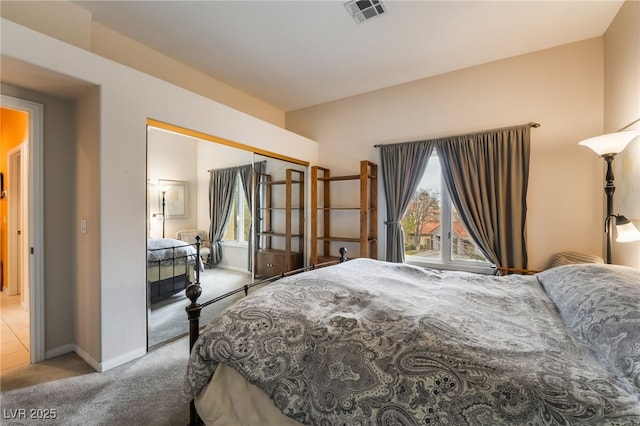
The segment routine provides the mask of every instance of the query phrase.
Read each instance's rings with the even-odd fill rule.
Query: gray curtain
[[[233,202],[233,198],[238,171],[238,167],[224,169],[210,170],[209,199],[210,223],[209,235],[211,243],[211,252],[208,261],[209,264],[218,264],[222,259],[221,240],[222,240]]]
[[[450,191],[452,201],[468,231],[487,259],[500,267],[527,268],[526,231],[526,199],[528,183],[530,148],[530,124],[472,134],[452,137],[435,140],[444,178]]]
[[[252,164],[238,167],[238,169],[242,184],[248,208],[252,215],[254,214],[253,201],[253,193],[255,185],[255,174],[264,173],[266,166],[266,161],[262,161]],[[253,255],[254,241],[250,236],[248,243],[248,271],[253,272]],[[253,235],[254,221],[252,217],[250,224],[249,236]],[[259,200],[256,195],[256,207],[255,212],[258,212]]]
[[[387,227],[386,261],[404,263],[404,232],[400,222],[409,204],[422,177],[435,144],[431,141],[419,141],[408,143],[381,145],[381,169],[384,189],[386,194]]]

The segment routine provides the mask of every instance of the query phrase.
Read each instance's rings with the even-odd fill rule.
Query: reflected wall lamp
[[[604,159],[607,165],[606,178],[606,184],[604,188],[606,196],[606,215],[605,222],[606,244],[606,263],[611,264],[611,253],[613,226],[615,224],[618,235],[617,242],[627,242],[640,240],[640,232],[624,215],[617,215],[613,213],[613,195],[615,191],[613,169],[612,164],[615,157],[621,151],[635,138],[640,135],[640,131],[619,131],[619,132],[607,134],[587,139],[579,142],[579,145],[585,146],[591,149]]]
[[[161,215],[162,221],[162,238],[165,238],[165,234],[166,212],[166,198],[165,196],[167,191],[165,188],[161,188],[161,191],[160,191],[162,195],[161,200],[161,213],[156,213],[151,216],[155,218]]]
[[[166,200],[165,196],[167,191],[163,188],[161,191],[162,195],[162,205],[161,203],[162,211],[161,213],[162,217],[162,238],[165,238],[165,232],[166,212]]]

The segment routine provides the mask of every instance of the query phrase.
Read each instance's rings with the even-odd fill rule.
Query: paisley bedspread
[[[195,264],[197,251],[193,244],[189,244],[183,241],[169,238],[160,238],[156,239],[147,239],[147,260],[148,266],[158,267],[159,265],[168,266],[190,264]],[[203,268],[202,262],[199,262],[198,267]]]
[[[445,272],[367,259],[355,259],[345,263],[284,278],[248,296],[227,309],[207,326],[192,351],[183,387],[188,399],[196,396],[211,377],[219,363],[226,363],[265,392],[284,414],[304,424],[345,425],[399,424],[464,425],[640,425],[640,388],[637,384],[640,361],[640,271],[600,266],[599,274],[573,274],[585,265],[561,266],[534,276],[491,277],[461,272]],[[552,302],[545,290],[555,296],[570,285],[571,275],[591,282],[587,287],[573,286],[574,291],[608,295],[622,288],[627,304],[601,304],[614,311],[603,315],[598,304],[607,297],[579,297],[567,306]],[[599,333],[597,325],[585,330],[573,323],[581,319],[607,318],[610,324],[623,317],[624,330]],[[610,286],[607,274],[617,274],[624,285]],[[620,350],[602,350],[605,337],[607,345],[624,345]],[[588,304],[589,308],[575,310],[580,301]],[[553,282],[565,280],[559,288]]]

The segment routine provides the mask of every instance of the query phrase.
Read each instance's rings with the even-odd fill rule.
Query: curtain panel
[[[530,124],[525,125],[441,139],[436,144],[444,180],[450,191],[451,199],[469,233],[487,259],[499,267],[505,267],[527,269],[528,258],[526,244],[526,218],[527,206],[526,201],[528,182],[530,154]]]
[[[232,206],[236,180],[238,175],[238,167],[210,170],[209,199],[210,226],[209,233],[211,244],[211,252],[208,261],[209,264],[218,264],[222,259],[222,254],[221,243]]]
[[[415,192],[426,167],[435,144],[431,141],[418,141],[409,143],[382,145],[381,150],[381,169],[384,189],[386,194],[387,221],[384,223],[387,227],[386,248],[386,261],[404,263],[404,231],[400,222]]]
[[[259,212],[260,204],[259,196],[254,198],[254,188],[256,187],[256,175],[264,173],[266,166],[266,161],[262,161],[252,164],[241,166],[238,168],[248,209],[253,216],[254,212]],[[250,224],[248,244],[248,271],[253,272],[253,255],[254,247],[256,247],[255,241],[252,239],[255,219],[252,217]],[[256,207],[254,211],[254,199],[255,200]]]
[[[404,234],[400,222],[418,185],[433,149],[437,149],[443,175],[453,203],[472,238],[489,261],[501,267],[527,269],[526,230],[526,199],[528,182],[530,149],[530,124],[517,126],[464,135],[421,141],[380,146],[383,182],[387,205],[387,261],[404,262]]]

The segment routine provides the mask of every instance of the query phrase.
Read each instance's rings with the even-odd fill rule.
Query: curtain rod
[[[208,169],[207,172],[209,173],[212,171],[217,170],[221,170],[237,168],[247,166],[252,166],[256,164],[265,163],[266,163],[266,160],[261,160],[253,163],[245,164],[237,166],[231,166],[222,168],[214,169]]]
[[[627,125],[618,130],[618,132],[624,131],[626,129],[639,122],[640,122],[640,118],[638,118],[636,119]]]
[[[528,124],[530,127],[537,128],[541,126],[541,124],[536,122],[529,122]],[[386,144],[376,144],[375,143],[374,148],[378,148]],[[478,133],[484,133],[492,130],[486,130],[488,131],[475,132]],[[436,138],[439,139],[441,138]]]

